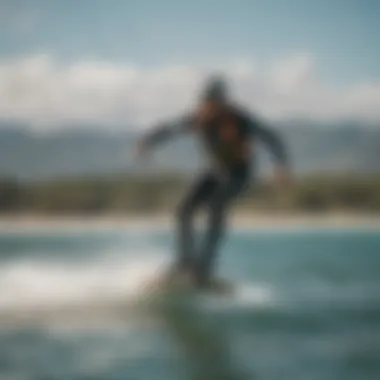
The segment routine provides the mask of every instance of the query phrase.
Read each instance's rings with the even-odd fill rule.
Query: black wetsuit
[[[250,148],[253,148],[252,140],[260,139],[269,147],[278,163],[286,164],[286,155],[281,139],[270,129],[266,127],[256,118],[239,109],[228,107],[220,116],[211,121],[203,122],[198,117],[196,113],[179,119],[175,122],[160,126],[147,136],[146,141],[150,144],[157,143],[182,132],[192,132],[198,135],[211,159],[211,165],[195,182],[181,203],[177,210],[178,226],[178,260],[177,264],[180,269],[193,269],[197,279],[201,283],[207,280],[210,276],[218,246],[223,236],[228,207],[231,203],[249,184],[253,159]],[[199,255],[195,257],[193,230],[192,222],[194,213],[201,206],[207,206],[209,213],[208,226]]]

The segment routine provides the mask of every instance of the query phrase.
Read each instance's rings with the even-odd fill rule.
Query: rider
[[[253,142],[259,139],[266,144],[271,151],[276,163],[278,179],[283,182],[288,179],[288,160],[282,140],[258,118],[233,104],[229,98],[226,84],[221,77],[213,77],[206,85],[200,102],[194,111],[173,121],[159,125],[143,137],[139,144],[139,154],[144,154],[156,144],[181,133],[189,132],[198,136],[210,158],[208,167],[198,178],[189,190],[178,208],[177,213],[178,238],[177,257],[175,268],[181,272],[190,273],[198,286],[206,285],[211,278],[214,260],[224,233],[227,212],[231,202],[246,189],[252,174],[254,146]],[[207,206],[209,214],[208,226],[201,251],[196,255],[193,239],[193,214],[202,206]]]

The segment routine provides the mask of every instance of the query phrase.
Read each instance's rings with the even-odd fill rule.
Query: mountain
[[[196,169],[201,164],[201,157],[195,141],[189,138],[180,139],[164,145],[155,153],[149,165],[137,164],[133,159],[134,146],[139,134],[132,131],[103,131],[71,127],[64,130],[43,135],[33,132],[26,127],[2,124],[0,128],[0,177],[14,177],[25,180],[32,179],[43,179],[67,176],[102,175],[117,173],[159,173],[163,171],[179,171],[189,173]],[[350,122],[333,125],[319,125],[314,123],[297,121],[277,124],[276,128],[282,135],[288,147],[295,171],[299,173],[312,172],[343,172],[373,173],[380,171],[380,128]],[[270,157],[263,147],[259,147],[260,170],[266,171]]]

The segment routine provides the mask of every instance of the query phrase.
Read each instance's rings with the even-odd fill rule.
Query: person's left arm
[[[251,137],[256,138],[263,142],[267,148],[271,153],[274,159],[276,167],[277,176],[280,182],[286,182],[290,175],[290,166],[288,152],[283,139],[278,132],[274,130],[271,126],[267,125],[267,123],[260,119],[255,117],[248,117],[247,122],[249,130]]]
[[[266,146],[270,151],[275,160],[277,165],[282,165],[280,166],[286,167],[289,165],[289,161],[288,154],[284,141],[280,135],[273,128],[268,126],[261,121],[255,121],[254,133]]]

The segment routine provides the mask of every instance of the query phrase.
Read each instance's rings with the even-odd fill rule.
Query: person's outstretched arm
[[[193,119],[192,115],[187,115],[174,120],[174,121],[161,124],[155,127],[146,134],[141,138],[139,146],[140,150],[145,150],[150,148],[169,139],[189,131],[193,125]]]
[[[260,122],[256,124],[255,131],[256,135],[267,147],[271,152],[277,164],[286,167],[289,165],[287,151],[283,139],[271,128],[267,126]]]
[[[288,153],[283,140],[278,133],[268,126],[262,121],[254,118],[251,122],[253,136],[256,137],[263,142],[270,151],[275,162],[276,167],[277,179],[281,182],[288,182],[290,178],[290,165],[289,160]]]

